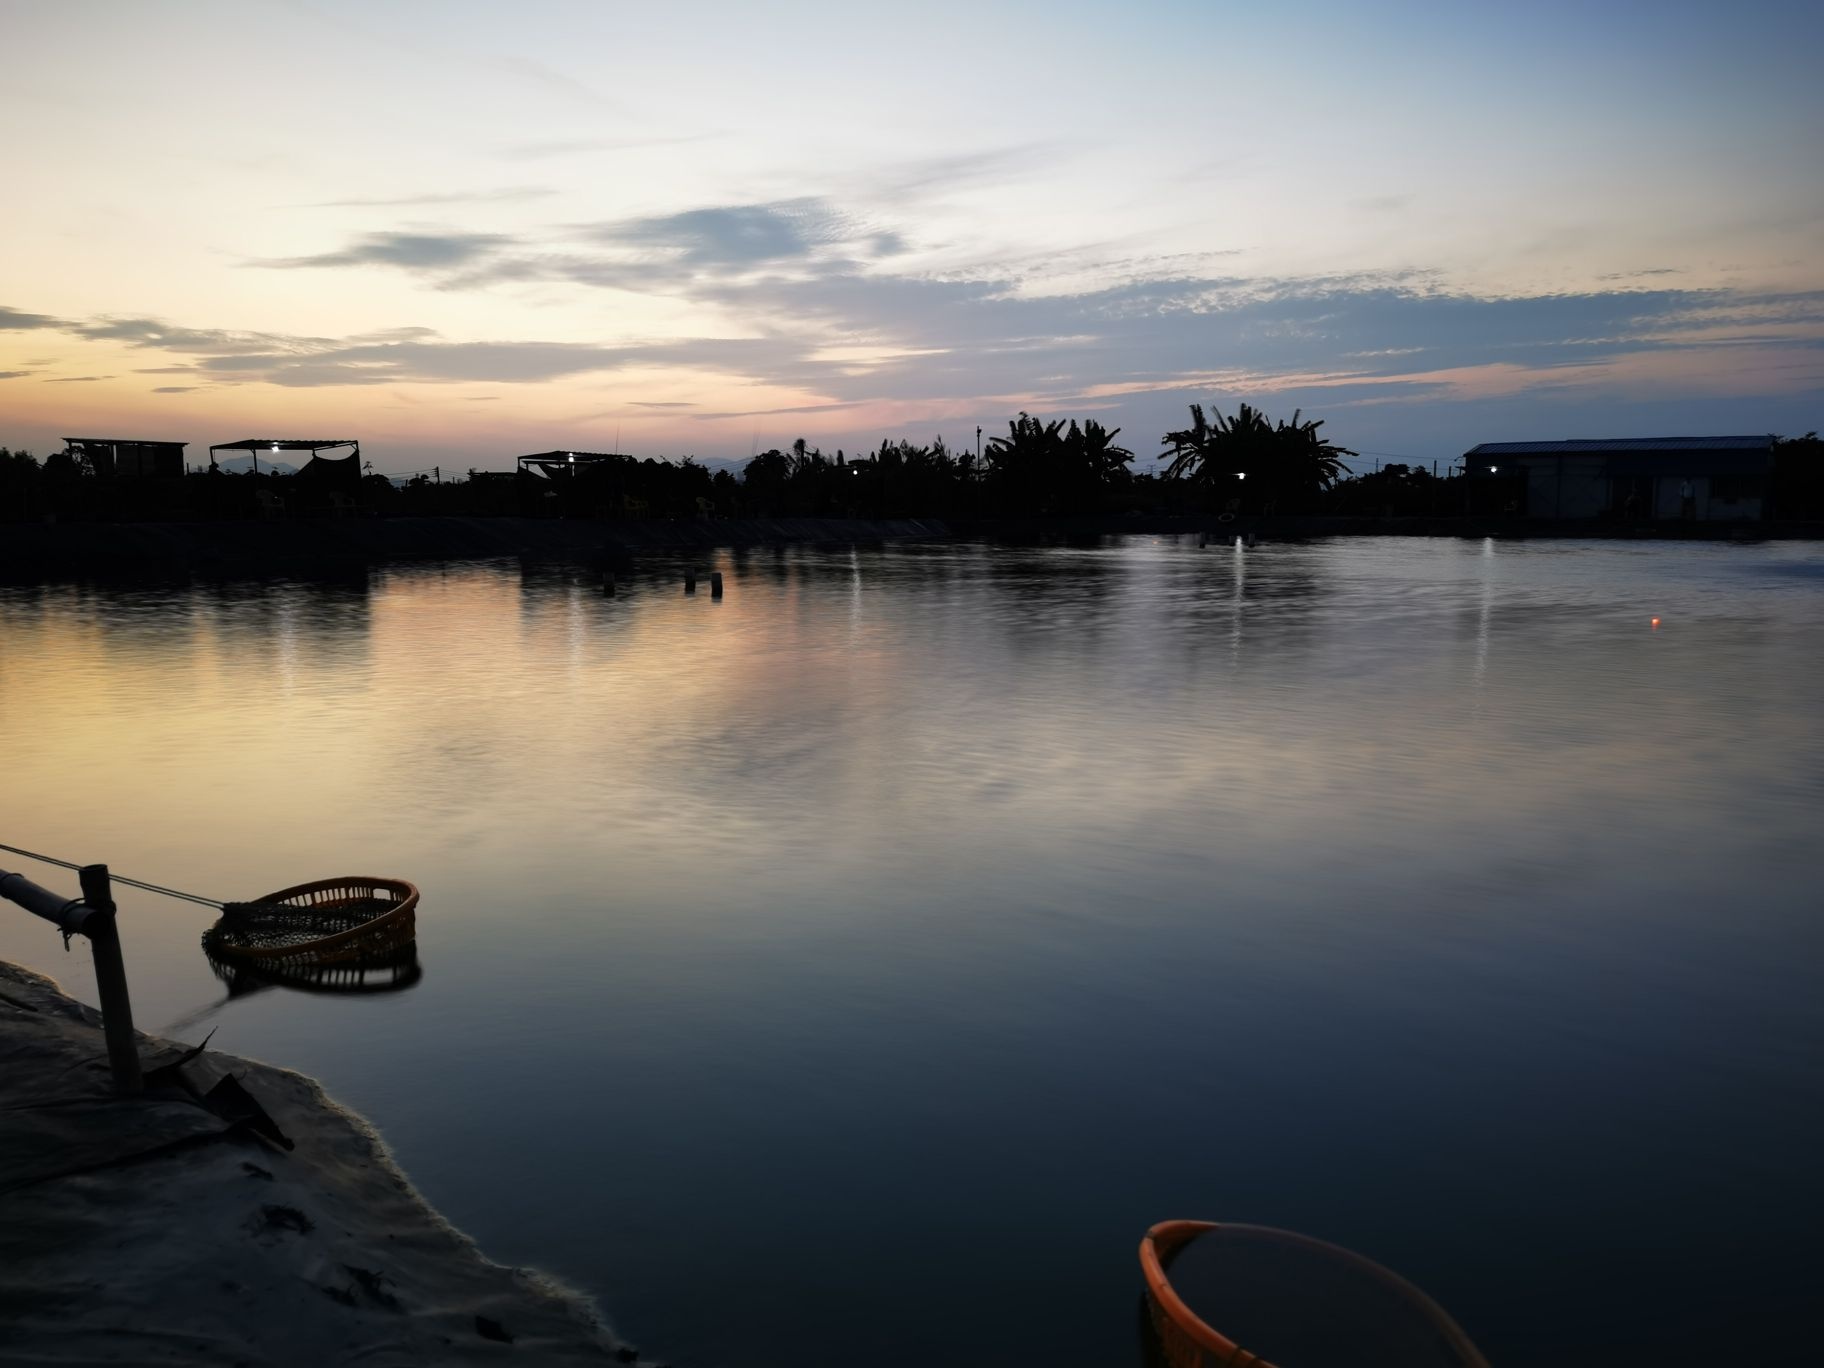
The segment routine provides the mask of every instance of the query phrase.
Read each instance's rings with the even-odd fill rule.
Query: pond
[[[656,1357],[703,1368],[1136,1363],[1137,1241],[1150,1223],[1175,1216],[1283,1225],[1356,1249],[1406,1274],[1446,1306],[1496,1363],[1653,1363],[1772,1348],[1808,1331],[1824,1199],[1824,1045],[1818,833],[1824,817],[1824,547],[1355,538],[1253,547],[1136,536],[1045,548],[948,543],[718,552],[726,596],[682,593],[683,563],[646,562],[608,598],[586,573],[510,562],[384,569],[350,582],[0,587],[0,840],[226,899],[339,873],[399,874],[421,885],[420,980],[406,991],[347,997],[272,989],[229,1000],[198,948],[206,909],[122,890],[125,951],[139,1025],[305,1071],[378,1126],[425,1195],[498,1260],[537,1265],[597,1296],[618,1328]],[[0,951],[95,999],[86,955],[22,914],[0,915]]]

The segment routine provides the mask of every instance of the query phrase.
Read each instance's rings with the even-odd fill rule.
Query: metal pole
[[[85,901],[96,914],[83,929],[90,939],[110,1066],[117,1091],[123,1095],[136,1095],[142,1091],[142,1080],[123,959],[119,939],[109,871],[105,864],[85,865],[78,874]]]

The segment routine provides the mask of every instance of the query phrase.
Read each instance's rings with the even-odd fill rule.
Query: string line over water
[[[218,909],[223,907],[223,901],[134,879],[110,871],[110,879],[114,882],[172,898]],[[83,865],[5,844],[0,844],[1,850],[74,871],[79,871]]]

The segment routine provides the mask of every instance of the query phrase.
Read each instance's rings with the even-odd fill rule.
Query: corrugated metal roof
[[[212,445],[210,451],[228,450],[258,451],[276,449],[287,451],[315,451],[342,446],[357,446],[355,439],[297,439],[249,438]]]
[[[1482,443],[1466,453],[1469,458],[1580,453],[1603,454],[1673,452],[1770,451],[1775,440],[1771,435],[1736,435],[1732,436],[1601,439],[1571,439],[1559,441],[1512,442]]]
[[[63,440],[68,444],[82,443],[89,444],[119,446],[186,447],[189,443],[166,441],[161,439],[84,437],[67,437]]]

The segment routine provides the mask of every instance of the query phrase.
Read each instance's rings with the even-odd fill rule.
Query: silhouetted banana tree
[[[1047,423],[1024,412],[1009,423],[1009,435],[991,439],[984,452],[984,460],[1004,511],[1024,513],[1050,512],[1054,484],[1064,464],[1063,419]]]
[[[1131,450],[1114,445],[1114,438],[1119,435],[1120,429],[1106,430],[1096,419],[1085,420],[1080,433],[1073,420],[1066,438],[1067,443],[1076,447],[1078,463],[1092,484],[1102,486],[1124,482],[1131,474],[1128,466],[1135,456]]]

